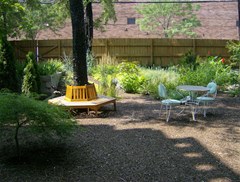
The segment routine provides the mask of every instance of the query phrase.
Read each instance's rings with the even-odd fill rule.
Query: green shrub
[[[25,68],[24,69],[24,73],[22,87],[22,93],[27,96],[30,96],[32,92],[33,93],[39,93],[40,85],[40,80],[37,69],[37,65],[34,58],[34,54],[31,52],[29,52],[26,57],[27,59],[27,63]]]
[[[38,63],[38,69],[39,75],[50,75],[54,74],[58,72],[62,72],[64,67],[64,65],[62,61],[61,60],[53,59],[49,59],[51,60],[43,61]]]
[[[99,65],[93,68],[95,69],[92,70],[92,74],[95,79],[99,81],[98,85],[97,90],[99,94],[108,95],[108,96],[117,97],[117,93],[116,86],[115,82],[117,73],[117,67],[113,65]]]
[[[87,63],[88,75],[91,75],[94,67],[96,65],[96,61],[94,56],[92,52],[88,51],[87,54]]]
[[[186,67],[188,67],[192,70],[196,70],[196,69],[199,64],[197,62],[197,55],[195,53],[194,54],[192,50],[189,50],[183,57],[181,61],[181,64],[185,66]]]
[[[141,91],[141,93],[145,94],[149,94],[153,97],[155,98],[159,98],[158,93],[158,85],[161,83],[163,83],[166,87],[168,91],[169,96],[176,98],[174,97],[176,97],[174,92],[175,92],[176,87],[179,83],[179,75],[175,70],[171,69],[153,68],[152,69],[146,68],[141,68],[141,72],[144,76],[146,80],[142,86]]]
[[[180,83],[182,84],[201,85],[206,85],[212,80],[213,80],[219,85],[223,85],[228,84],[232,82],[231,73],[231,67],[223,63],[221,58],[214,57],[210,57],[201,60],[199,65],[194,72],[190,68],[182,66],[179,68],[180,76]]]
[[[232,62],[232,66],[238,66],[240,70],[240,41],[231,41],[227,42],[227,44],[226,48],[227,48],[229,53],[231,54],[230,59]]]
[[[24,69],[26,66],[26,62],[17,61],[16,64],[16,70],[17,80],[18,88],[18,92],[21,93],[21,89],[23,80],[24,73]]]
[[[140,93],[141,87],[144,84],[145,80],[144,76],[142,75],[141,74],[139,67],[135,63],[131,62],[123,62],[118,65],[118,72],[119,72],[118,76],[120,83],[123,88],[125,92],[130,93]]]
[[[65,87],[65,85],[72,85],[74,84],[73,77],[73,60],[72,55],[68,55],[64,54],[63,61],[63,75],[61,79],[60,84]]]
[[[56,136],[61,136],[70,132],[76,122],[71,118],[68,112],[64,111],[62,108],[47,104],[46,102],[41,101],[37,101],[28,97],[11,93],[0,93],[0,125],[3,129],[6,127],[14,127],[15,131],[14,136],[9,136],[15,139],[18,154],[19,156],[19,132],[20,128],[27,127],[32,131],[34,135],[39,134],[43,134],[43,136],[48,137],[58,135]]]

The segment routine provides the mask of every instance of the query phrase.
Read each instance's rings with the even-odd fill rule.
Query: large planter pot
[[[79,86],[75,86],[67,85],[66,89],[66,93],[65,100],[72,102],[77,101],[89,101],[97,98],[97,93],[94,84],[88,84],[90,85]]]
[[[51,95],[54,91],[53,87],[56,88],[58,87],[59,82],[62,75],[62,74],[63,73],[60,72],[56,73],[52,75],[48,75],[40,76],[40,80],[41,84],[40,92],[44,94]]]

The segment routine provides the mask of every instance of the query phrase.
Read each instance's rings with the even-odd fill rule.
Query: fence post
[[[108,43],[108,39],[106,39],[105,44],[105,52],[106,56],[109,56],[109,51],[108,48],[109,50]]]
[[[196,53],[196,39],[192,39],[193,52],[195,55]]]
[[[58,43],[58,59],[62,58],[61,57],[61,40],[59,38]]]
[[[151,46],[150,44],[151,48],[151,63],[153,67],[154,64],[154,52],[153,41],[155,40],[151,39]]]

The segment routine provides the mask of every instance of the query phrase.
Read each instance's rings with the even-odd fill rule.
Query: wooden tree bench
[[[97,115],[98,110],[103,106],[109,104],[113,104],[114,111],[116,111],[116,98],[109,97],[105,96],[99,96],[95,99],[94,99],[87,101],[70,101],[66,100],[65,96],[60,96],[62,97],[58,97],[48,100],[48,103],[51,104],[62,106],[72,109],[87,109],[88,113],[89,113],[90,109],[91,110],[95,111],[96,115]]]

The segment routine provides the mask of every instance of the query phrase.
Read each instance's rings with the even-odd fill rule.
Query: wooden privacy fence
[[[220,56],[225,58],[229,58],[229,54],[226,48],[226,44],[228,40],[223,40],[191,39],[94,39],[93,44],[93,52],[95,56],[98,60],[103,57],[107,55],[115,58],[120,61],[125,60],[132,61],[136,61],[143,65],[147,65],[166,66],[170,64],[177,64],[181,57],[187,52],[191,50],[200,56]],[[72,56],[72,39],[63,40],[59,39],[59,40],[38,40],[33,41],[29,40],[21,41],[11,41],[15,51],[15,55],[17,59],[21,60],[25,59],[25,57],[28,51],[33,51],[38,56],[39,60],[42,60],[52,58],[64,58],[64,56]]]

